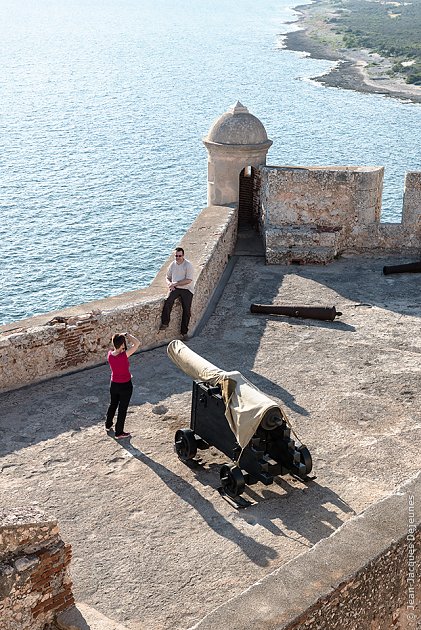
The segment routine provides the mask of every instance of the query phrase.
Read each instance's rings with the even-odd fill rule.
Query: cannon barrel
[[[179,340],[172,340],[167,348],[168,356],[183,372],[194,379],[193,384],[190,427],[177,429],[173,443],[178,457],[186,463],[195,457],[198,449],[205,449],[214,446],[232,460],[233,464],[225,464],[220,468],[221,494],[235,499],[241,495],[246,486],[259,482],[268,485],[272,483],[275,475],[291,474],[305,481],[312,468],[312,461],[310,453],[305,445],[294,440],[291,434],[296,437],[287,417],[279,405],[251,383],[238,371],[225,372],[194,352]],[[244,502],[237,505],[244,507],[250,503]]]
[[[316,307],[306,306],[284,305],[275,305],[251,304],[250,309],[252,313],[257,313],[279,315],[302,318],[308,318],[312,319],[333,321],[334,319],[343,314],[332,307]]]
[[[421,261],[417,262],[409,263],[404,264],[387,266],[383,266],[383,274],[386,275],[397,273],[417,273],[421,272]]]
[[[283,419],[283,412],[279,405],[250,382],[238,371],[224,371],[211,363],[193,351],[179,340],[172,340],[167,347],[167,354],[174,364],[178,367],[187,375],[198,381],[206,383],[208,393],[215,387],[219,386],[225,406],[225,414],[229,425],[237,440],[239,445],[243,448],[247,445],[262,420],[268,429],[277,426],[279,418]]]

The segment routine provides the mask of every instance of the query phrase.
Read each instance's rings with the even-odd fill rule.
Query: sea
[[[0,0],[0,236],[2,247],[0,294],[0,324],[147,286],[188,227],[206,205],[207,155],[202,140],[214,121],[238,100],[262,121],[273,144],[266,163],[276,165],[356,165],[385,166],[382,222],[400,222],[405,171],[421,169],[420,143],[421,105],[389,98],[323,86],[313,79],[328,72],[335,63],[284,49],[284,34],[297,28],[294,0],[53,0]]]

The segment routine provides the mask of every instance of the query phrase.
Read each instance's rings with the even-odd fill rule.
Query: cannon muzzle
[[[198,449],[206,449],[213,445],[235,463],[223,464],[220,470],[221,494],[236,499],[241,495],[246,486],[259,482],[268,485],[272,483],[275,475],[291,474],[305,481],[312,469],[312,458],[306,446],[294,440],[295,434],[285,413],[280,406],[251,383],[238,371],[227,372],[210,363],[178,340],[174,340],[167,346],[168,357],[186,374],[193,378],[192,402],[189,427],[176,430],[174,441],[175,451],[180,459],[187,463],[195,457]],[[243,508],[250,503],[244,501],[235,503]]]
[[[336,311],[335,307],[317,307],[305,306],[283,305],[274,305],[252,304],[251,305],[250,309],[252,313],[256,313],[278,315],[282,315],[290,317],[305,318],[328,321],[332,321],[337,317],[341,316],[342,312]]]
[[[383,269],[383,274],[386,275],[400,273],[421,273],[421,261],[418,262],[416,262],[398,265],[384,266]]]
[[[271,426],[276,426],[276,418],[283,418],[283,412],[279,405],[246,379],[240,372],[236,371],[227,372],[215,366],[189,348],[179,340],[173,340],[168,345],[167,352],[170,359],[186,374],[196,381],[205,383],[208,394],[220,393],[225,406],[225,414],[230,428],[236,437],[239,445],[243,448],[247,445],[263,418]]]

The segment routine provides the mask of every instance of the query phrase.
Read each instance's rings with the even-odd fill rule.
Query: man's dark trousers
[[[162,325],[167,326],[170,321],[170,316],[174,303],[177,298],[180,298],[182,306],[181,334],[186,335],[188,331],[188,327],[191,315],[191,307],[193,295],[188,289],[176,288],[169,293],[169,295],[165,301],[163,308],[161,320]]]

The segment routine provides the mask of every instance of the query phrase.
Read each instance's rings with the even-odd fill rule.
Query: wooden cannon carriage
[[[312,461],[309,449],[297,440],[284,411],[281,407],[248,381],[240,372],[224,372],[195,353],[179,340],[170,342],[167,350],[170,358],[184,372],[193,378],[193,384],[190,427],[177,430],[175,437],[175,450],[181,460],[187,462],[196,456],[198,449],[206,449],[213,445],[232,461],[221,466],[220,477],[223,491],[230,497],[238,497],[244,491],[245,486],[260,482],[266,485],[271,484],[275,476],[290,474],[305,480],[312,469]]]

